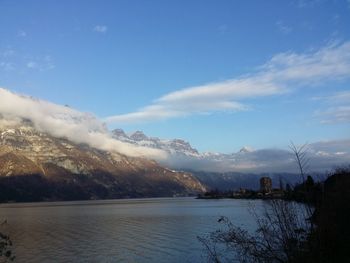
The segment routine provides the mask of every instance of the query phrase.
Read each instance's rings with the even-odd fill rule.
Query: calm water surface
[[[140,199],[43,203],[11,204],[0,205],[0,219],[7,219],[7,224],[1,228],[11,236],[17,258],[16,262],[131,262],[206,262],[205,251],[196,236],[202,236],[220,227],[217,221],[220,216],[226,216],[230,218],[237,224],[249,229],[253,229],[254,223],[250,216],[247,208],[252,201],[244,200],[199,200],[192,198],[156,198],[152,199]],[[263,201],[253,201],[256,207],[261,207]]]

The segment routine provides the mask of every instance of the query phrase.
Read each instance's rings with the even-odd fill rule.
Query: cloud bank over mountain
[[[140,131],[128,135],[121,129],[112,130],[113,137],[119,140],[134,144],[162,150],[168,153],[169,158],[160,161],[163,165],[178,169],[186,169],[199,171],[222,172],[244,172],[248,173],[291,172],[296,173],[298,172],[294,154],[288,149],[279,149],[275,148],[265,149],[254,149],[247,146],[243,147],[240,151],[229,154],[207,152],[201,153],[195,149],[187,142],[179,139],[167,140],[154,137],[149,137]],[[307,158],[309,161],[308,171],[312,172],[329,170],[338,166],[348,165],[350,160],[350,139],[346,140],[341,140],[325,141],[308,144],[306,150]]]
[[[77,111],[68,107],[59,105],[27,96],[16,94],[0,87],[0,113],[3,118],[1,125],[19,123],[23,120],[30,120],[38,131],[46,132],[56,137],[64,137],[76,143],[85,143],[100,150],[115,151],[130,156],[141,157],[145,157],[159,160],[166,157],[166,153],[159,150],[129,144],[113,139],[108,132],[103,122],[102,122],[92,114]]]
[[[229,154],[205,154],[200,158],[195,158],[191,157],[187,158],[179,156],[171,159],[171,165],[176,168],[185,168],[200,171],[223,172],[230,172],[261,173],[283,172],[298,173],[298,168],[293,154],[289,150],[281,149],[260,149],[248,152],[240,152]],[[307,168],[307,172],[321,172],[328,171],[335,168],[349,165],[350,157],[350,140],[338,140],[334,141],[315,142],[309,145],[306,153],[309,160],[309,164]]]
[[[46,132],[56,137],[64,137],[76,143],[85,143],[100,150],[115,151],[130,156],[147,158],[156,160],[165,166],[176,169],[186,169],[206,171],[224,172],[228,171],[247,172],[296,172],[296,166],[293,156],[290,151],[282,149],[263,149],[255,150],[245,146],[240,152],[230,154],[212,153],[200,153],[188,143],[182,140],[162,140],[158,138],[148,137],[139,132],[129,137],[120,129],[117,133],[109,132],[104,123],[92,114],[82,112],[63,106],[26,96],[13,93],[0,87],[0,125],[9,127],[20,124],[24,120],[29,120],[39,131]],[[348,164],[350,160],[350,139],[348,140],[326,141],[309,144],[308,151],[310,162],[310,171],[320,171],[330,169],[334,167]]]

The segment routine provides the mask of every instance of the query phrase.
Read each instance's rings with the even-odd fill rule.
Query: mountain
[[[167,153],[170,156],[164,160],[158,160],[161,164],[174,169],[182,170],[199,171],[214,172],[218,173],[235,171],[240,170],[247,170],[248,174],[251,164],[250,158],[259,159],[253,155],[259,154],[259,152],[248,146],[243,147],[239,152],[229,154],[212,152],[204,152],[200,153],[197,149],[193,148],[190,143],[180,139],[172,139],[168,140],[155,137],[148,137],[141,131],[137,131],[129,135],[128,135],[121,129],[116,129],[111,132],[112,137],[120,141],[135,145],[161,150]]]
[[[242,147],[239,151],[241,153],[250,153],[254,151],[254,149],[248,146],[246,146]]]
[[[116,139],[121,141],[141,146],[157,149],[163,150],[170,154],[175,155],[187,156],[192,157],[200,157],[199,152],[195,149],[187,142],[181,139],[163,140],[156,137],[149,137],[145,135],[142,131],[137,131],[133,133],[129,136],[121,129],[116,129],[112,131],[112,136]]]
[[[236,190],[240,188],[259,189],[259,179],[264,176],[268,176],[272,179],[274,187],[279,187],[280,183],[294,185],[300,181],[300,177],[295,169],[296,165],[293,160],[291,153],[287,151],[276,149],[255,150],[248,146],[244,146],[237,152],[229,154],[210,152],[206,152],[200,153],[187,142],[180,139],[164,140],[154,137],[149,137],[140,131],[133,133],[129,136],[121,129],[112,130],[112,136],[118,140],[136,145],[148,147],[165,151],[169,154],[170,158],[166,159],[163,164],[173,168],[187,171],[194,175],[199,181],[209,189],[218,189],[223,191],[230,190]],[[309,154],[313,153],[310,148]]]
[[[163,167],[154,161],[139,157],[131,157],[118,153],[118,149],[111,151],[100,150],[84,144],[77,144],[65,138],[59,138],[38,130],[34,126],[30,121],[23,121],[18,124],[4,125],[0,126],[0,201],[30,201],[53,200],[96,199],[136,197],[166,196],[195,194],[199,192],[205,191],[205,187],[190,173],[178,172]],[[133,138],[142,138],[136,134]]]
[[[118,129],[111,132],[111,136],[120,141],[135,145],[146,147],[150,149],[166,152],[168,156],[162,160],[158,160],[160,164],[164,165],[172,169],[189,171],[194,172],[206,172],[216,174],[234,174],[238,173],[259,175],[260,174],[297,174],[299,171],[292,152],[287,149],[272,148],[260,149],[254,149],[248,146],[244,146],[238,151],[230,153],[208,152],[199,152],[186,141],[179,139],[166,140],[154,137],[149,137],[140,131],[128,136],[122,129]],[[326,171],[338,167],[347,166],[349,162],[350,154],[349,150],[350,140],[337,140],[333,141],[323,141],[311,143],[307,145],[306,150],[307,158],[310,159],[308,172],[312,173],[316,172],[322,174]]]
[[[290,172],[297,172],[295,161],[290,152],[285,149],[271,148],[254,150],[249,147],[244,147],[239,151],[229,153],[199,152],[187,142],[180,139],[166,140],[154,137],[150,137],[139,131],[129,135],[120,129],[109,131],[106,123],[90,113],[82,112],[72,108],[16,93],[0,88],[0,200],[55,200],[128,197],[186,195],[205,190],[203,184],[210,186],[237,186],[248,178],[249,174],[268,174]],[[316,142],[308,145],[311,171],[322,171],[349,163],[350,153],[350,139]],[[196,178],[190,173],[173,171],[195,171]]]

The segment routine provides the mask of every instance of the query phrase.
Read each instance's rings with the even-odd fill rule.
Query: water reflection
[[[217,220],[222,214],[229,217],[236,223],[251,229],[254,224],[247,210],[250,201],[242,200],[198,200],[191,198],[162,198],[154,199],[113,200],[101,201],[65,202],[26,204],[4,204],[0,206],[0,215],[8,221],[7,229],[14,243],[18,262],[178,262],[202,262],[204,258],[203,248],[196,237],[214,230],[219,227]],[[253,201],[259,206],[262,201]]]

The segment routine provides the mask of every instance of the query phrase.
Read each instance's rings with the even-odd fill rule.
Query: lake
[[[222,200],[202,200],[191,198],[151,198],[149,199],[135,199],[65,202],[0,204],[0,218],[7,221],[1,231],[8,233],[13,241],[16,258],[15,262],[41,262],[134,262],[201,262],[206,261],[206,255],[202,245],[197,238],[221,227],[217,221],[220,216],[227,216],[236,224],[249,229],[254,229],[254,222],[247,209],[252,202],[257,207],[261,207],[263,201],[241,200],[226,199]]]

